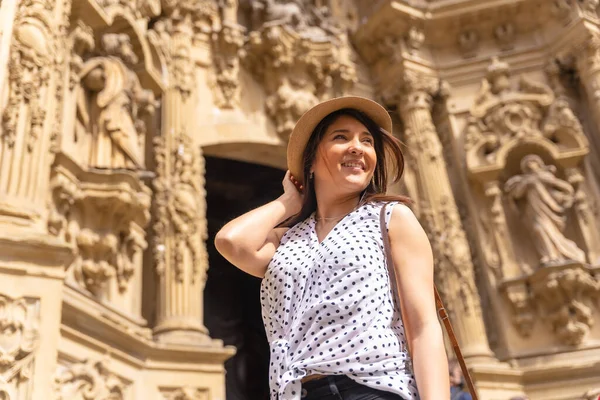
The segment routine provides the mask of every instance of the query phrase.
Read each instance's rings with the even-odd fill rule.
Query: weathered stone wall
[[[404,183],[392,189],[415,198],[415,211],[430,237],[436,257],[436,279],[482,399],[505,399],[524,393],[532,399],[589,399],[600,386],[600,267],[600,20],[597,0],[399,1],[279,0],[2,0],[0,8],[0,397],[12,399],[224,399],[224,361],[236,351],[211,337],[204,324],[203,290],[208,269],[204,155],[217,156],[285,169],[285,142],[301,113],[321,100],[346,94],[369,96],[387,105],[395,121],[395,133],[406,145],[407,168]]]

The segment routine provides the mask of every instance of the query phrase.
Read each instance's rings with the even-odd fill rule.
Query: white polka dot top
[[[384,202],[364,204],[344,217],[330,232],[320,244],[315,230],[316,221],[313,215],[289,229],[283,236],[276,252],[268,267],[261,285],[261,299],[263,320],[270,345],[270,386],[271,400],[299,400],[301,395],[301,378],[312,374],[345,375],[366,386],[398,394],[405,399],[419,399],[408,355],[400,311],[395,305],[390,287],[379,220],[380,211]],[[393,207],[391,203],[386,210],[386,226],[389,222]]]

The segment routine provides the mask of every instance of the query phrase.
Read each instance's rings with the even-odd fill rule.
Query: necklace
[[[354,211],[361,205],[365,195],[366,191],[362,193],[362,195],[357,204],[353,209],[346,213],[345,214],[334,217],[319,217],[315,215],[315,219],[318,221],[329,221],[338,220],[344,217]]]

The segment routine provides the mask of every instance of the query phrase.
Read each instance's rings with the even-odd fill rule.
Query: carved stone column
[[[596,265],[600,264],[600,253],[598,247],[600,240],[600,235],[598,231],[598,227],[595,221],[595,217],[590,206],[587,195],[584,190],[583,185],[585,179],[578,168],[568,168],[566,172],[567,181],[572,185],[575,191],[574,196],[574,205],[575,215],[587,252],[588,260],[592,265]]]
[[[575,54],[576,66],[581,82],[585,89],[591,109],[590,110],[593,116],[597,129],[600,129],[600,36],[593,35],[585,42],[584,51],[580,51],[579,47],[576,49],[577,53]],[[596,152],[600,152],[600,136],[596,135],[587,135],[591,145],[595,148]],[[597,169],[600,165],[595,163]]]
[[[157,341],[198,344],[209,340],[207,330],[203,323],[203,293],[208,265],[208,258],[205,245],[207,236],[204,179],[204,159],[199,147],[195,147],[188,133],[195,127],[189,125],[194,106],[195,80],[195,65],[192,55],[192,45],[199,18],[210,18],[209,13],[217,13],[216,8],[206,9],[206,4],[201,6],[187,3],[180,6],[174,4],[164,8],[168,16],[156,23],[155,30],[161,39],[160,43],[167,62],[169,77],[169,85],[163,98],[163,136],[155,139],[156,168],[154,214],[154,236],[153,251],[158,279],[157,321],[154,330]]]
[[[455,329],[465,357],[474,358],[486,358],[492,355],[489,346],[482,318],[480,302],[474,279],[474,271],[469,248],[453,195],[442,153],[442,147],[431,116],[433,97],[440,93],[441,86],[439,80],[413,71],[404,71],[398,104],[398,108],[404,123],[405,137],[409,151],[408,155],[416,170],[418,184],[419,198],[423,199],[421,220],[431,240],[436,261],[436,276],[439,290],[447,303]]]
[[[492,230],[496,249],[499,258],[498,263],[498,267],[503,269],[495,274],[502,277],[509,276],[515,276],[519,275],[519,266],[516,264],[514,252],[506,219],[505,210],[502,203],[502,195],[503,193],[498,180],[493,180],[485,184],[485,195],[489,200],[491,205],[490,209],[492,218]]]
[[[58,38],[66,34],[66,24],[70,9],[70,1],[55,1],[30,0],[20,2],[15,14],[7,68],[3,73],[2,90],[6,95],[0,103],[1,122],[0,129],[0,222],[14,222],[13,226],[28,227],[41,233],[44,229],[44,218],[52,152],[61,125],[56,111],[61,109],[63,91],[62,82],[64,49]]]

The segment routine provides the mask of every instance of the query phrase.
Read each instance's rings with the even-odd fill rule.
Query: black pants
[[[371,388],[360,384],[345,375],[340,376],[329,376],[325,378],[310,381],[303,385],[301,396],[302,400],[402,400],[402,397],[396,394]]]

